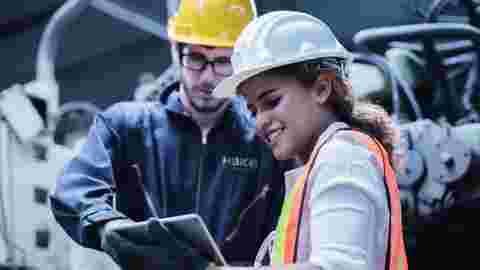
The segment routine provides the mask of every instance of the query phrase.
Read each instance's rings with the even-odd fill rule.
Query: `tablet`
[[[216,243],[207,228],[202,218],[196,214],[187,214],[183,215],[158,219],[171,233],[185,241],[186,241],[202,255],[207,257],[215,262],[219,266],[226,266],[227,264]]]

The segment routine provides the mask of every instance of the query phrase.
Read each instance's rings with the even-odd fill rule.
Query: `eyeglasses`
[[[201,71],[205,69],[208,64],[210,64],[214,73],[218,75],[225,76],[229,76],[233,74],[233,69],[229,57],[219,57],[212,60],[208,60],[204,55],[197,53],[192,53],[188,54],[181,55],[181,64],[185,67],[192,70]]]

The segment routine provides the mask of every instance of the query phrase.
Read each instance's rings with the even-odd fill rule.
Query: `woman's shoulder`
[[[371,138],[364,134],[356,131],[348,130],[342,130],[333,135],[321,148],[316,163],[323,163],[336,164],[340,166],[351,166],[355,164],[361,164],[368,167],[373,166],[377,169],[383,172],[383,169],[377,159],[377,154],[373,151],[371,145],[369,148],[369,143],[375,143]]]
[[[357,134],[351,131],[339,131],[322,147],[315,161],[310,175],[315,189],[322,190],[326,190],[335,186],[347,186],[370,194],[369,196],[381,197],[385,191],[384,176],[383,169],[376,160],[375,154],[369,148],[356,138]]]

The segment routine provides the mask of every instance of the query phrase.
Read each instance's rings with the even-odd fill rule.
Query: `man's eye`
[[[195,62],[204,62],[205,60],[205,58],[203,56],[199,55],[190,55],[189,57],[190,61]]]
[[[221,58],[216,58],[214,61],[215,63],[220,64],[230,64],[231,62],[230,63],[230,58],[226,57],[219,57]]]

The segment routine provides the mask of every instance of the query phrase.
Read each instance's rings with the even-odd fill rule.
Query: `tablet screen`
[[[217,265],[222,266],[227,265],[225,260],[218,247],[215,241],[211,235],[201,217],[196,214],[189,214],[185,215],[159,219],[162,224],[178,238],[187,242],[202,255],[214,261]]]

